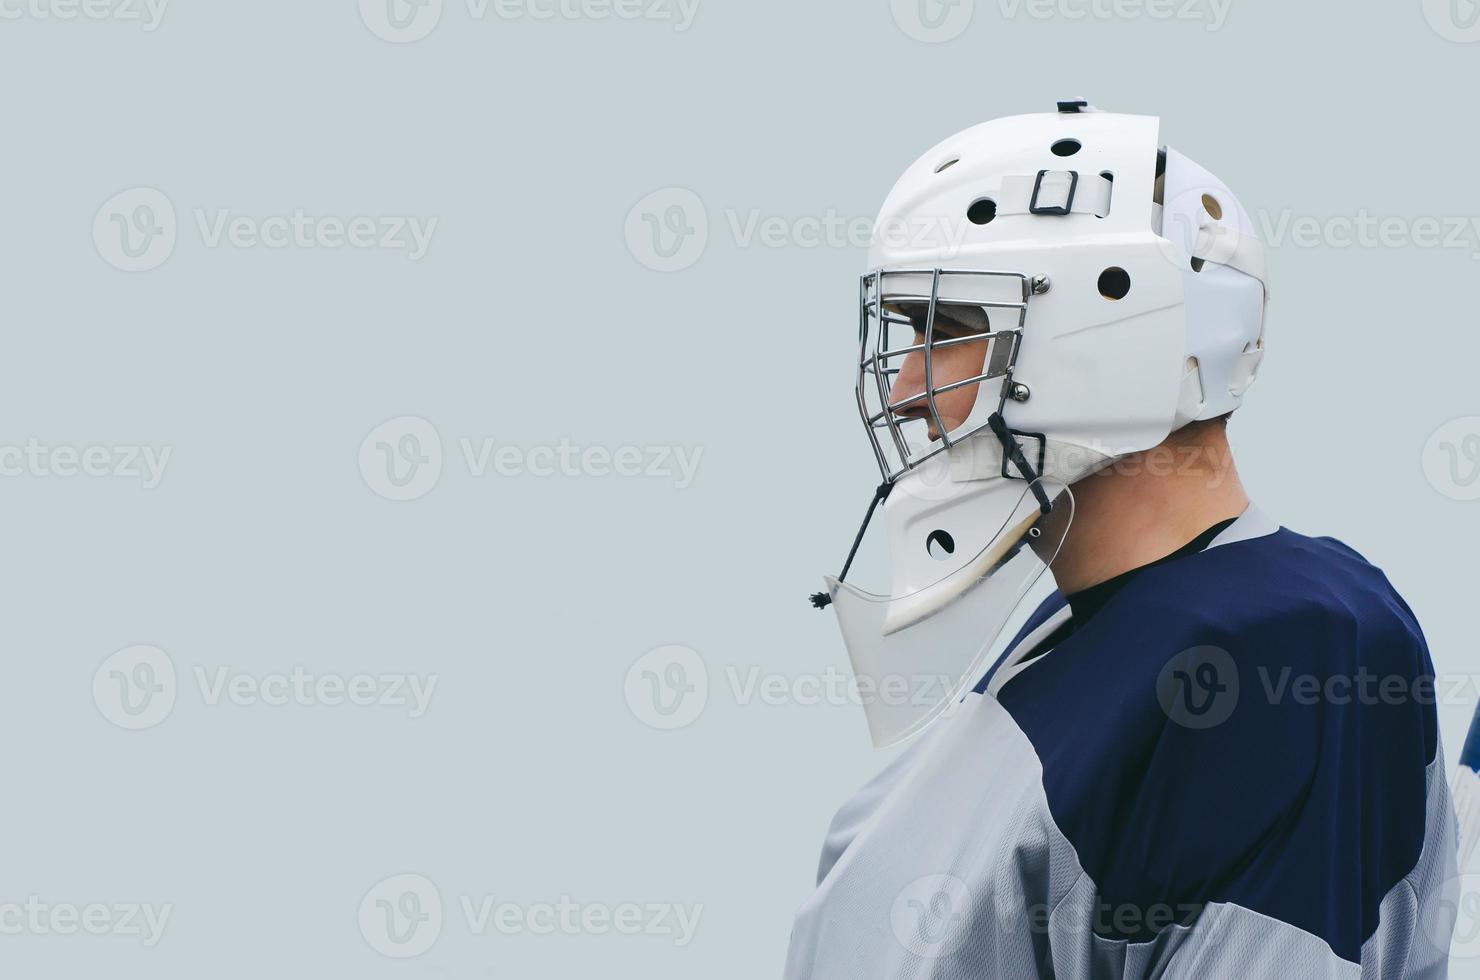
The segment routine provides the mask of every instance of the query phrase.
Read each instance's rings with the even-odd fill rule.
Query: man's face
[[[933,333],[931,355],[932,382],[936,390],[935,405],[946,433],[958,427],[967,419],[977,399],[980,381],[946,391],[939,390],[982,374],[989,345],[986,335],[991,330],[986,317],[979,307],[940,306],[937,310]],[[923,396],[926,389],[925,352],[920,350],[906,355],[890,389],[890,407],[899,419],[927,419],[929,438],[938,442],[943,432],[931,416],[929,403]],[[923,346],[927,309],[923,304],[902,304],[895,312],[908,316],[915,328],[913,346]]]

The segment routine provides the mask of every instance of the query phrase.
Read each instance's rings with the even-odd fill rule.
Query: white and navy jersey
[[[1137,570],[1083,623],[1057,593],[1037,610],[981,684],[841,809],[827,834],[816,891],[796,915],[786,970],[788,980],[903,978],[1432,978],[1445,977],[1456,879],[1456,831],[1439,744],[1430,657],[1414,615],[1378,569],[1335,539],[1305,537],[1270,523],[1252,508],[1204,547]]]

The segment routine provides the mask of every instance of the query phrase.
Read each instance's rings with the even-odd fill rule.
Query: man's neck
[[[1216,523],[1242,514],[1250,503],[1237,475],[1222,423],[1202,423],[1173,434],[1157,448],[1123,458],[1110,467],[1075,484],[1072,524],[1050,568],[1062,593],[1073,594],[1173,553]]]

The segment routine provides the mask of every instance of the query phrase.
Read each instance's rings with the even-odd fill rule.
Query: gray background
[[[123,19],[0,19],[7,144],[3,217],[7,370],[0,388],[0,446],[173,447],[163,482],[23,473],[3,478],[7,684],[0,688],[8,789],[0,901],[171,903],[172,919],[155,947],[126,936],[0,935],[0,971],[12,976],[761,977],[780,973],[792,912],[806,897],[831,811],[883,764],[852,705],[737,704],[725,668],[798,678],[847,666],[833,621],[802,601],[842,557],[876,477],[850,404],[850,358],[861,247],[740,244],[728,216],[869,218],[902,168],[940,138],[979,121],[1083,95],[1105,109],[1161,114],[1165,139],[1214,170],[1269,219],[1480,217],[1473,176],[1480,139],[1463,108],[1480,56],[1439,5],[1233,2],[1225,23],[1121,13],[1077,19],[981,2],[956,38],[929,44],[908,36],[884,0],[703,0],[689,31],[664,20],[473,18],[463,0],[449,0],[435,31],[411,44],[378,38],[353,3],[177,1],[153,31]],[[1425,444],[1441,425],[1480,413],[1475,387],[1478,235],[1461,246],[1286,244],[1271,249],[1273,293],[1266,369],[1232,429],[1246,484],[1265,511],[1300,531],[1339,536],[1385,569],[1422,621],[1441,674],[1477,674],[1472,556],[1480,542],[1480,503],[1453,499],[1425,476]],[[698,934],[682,949],[668,935],[472,935],[456,905],[463,895],[515,902],[703,904]],[[317,215],[438,218],[430,251],[207,246],[195,210],[264,217],[298,208]],[[426,715],[384,706],[207,704],[192,678],[194,667],[238,673],[438,674]],[[680,447],[703,454],[696,478],[471,475],[457,438],[520,446]],[[447,910],[432,949],[406,961],[381,956],[356,924],[361,898],[383,878],[408,871],[435,881]],[[135,643],[158,646],[178,670],[179,696],[169,717],[141,732],[113,725],[91,691],[106,657]],[[445,446],[442,478],[417,501],[385,500],[356,464],[370,430],[402,415],[428,420]],[[658,731],[623,693],[633,662],[667,643],[693,648],[709,667],[709,705],[687,728]],[[157,269],[120,272],[92,235],[94,219],[116,193],[141,186],[164,192],[178,216],[178,243]],[[702,256],[680,272],[654,272],[623,232],[634,204],[670,186],[697,193],[709,226]],[[1440,709],[1447,753],[1456,759],[1475,696]]]

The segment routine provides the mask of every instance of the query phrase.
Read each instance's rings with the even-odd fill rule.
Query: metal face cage
[[[1019,272],[930,269],[874,271],[860,279],[860,336],[856,390],[858,407],[885,483],[891,484],[910,470],[991,426],[980,400],[997,394],[994,418],[999,418],[1008,398],[1024,399],[1027,391],[1012,381],[1031,294],[1047,290],[1047,283]],[[945,379],[938,385],[933,351],[956,345],[986,343],[980,373],[961,379]],[[982,420],[965,429],[966,421],[954,421],[960,431],[952,432],[940,413],[937,400],[944,393],[977,385],[977,402],[968,417]],[[905,359],[918,351],[923,355],[924,391],[891,403],[891,389]],[[980,328],[936,340],[937,325],[947,318]],[[929,416],[900,418],[899,412],[923,402]],[[924,438],[930,423],[940,438]],[[989,383],[1000,379],[1000,390],[992,393]],[[995,325],[1003,320],[1011,325],[999,329]]]

